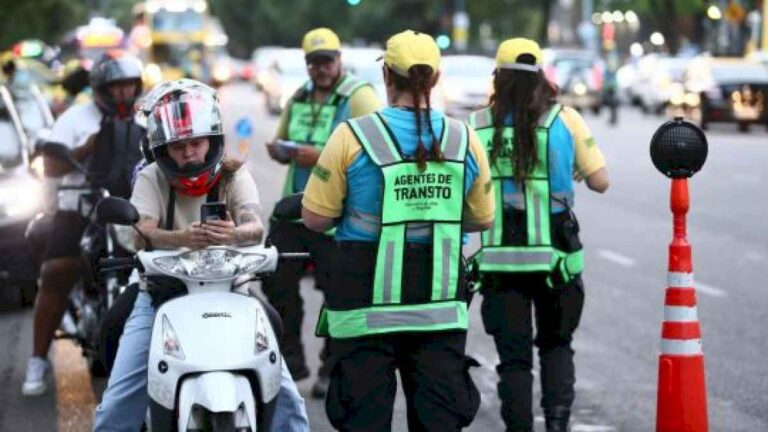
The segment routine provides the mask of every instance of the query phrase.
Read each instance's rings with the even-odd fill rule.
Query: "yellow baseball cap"
[[[336,34],[331,30],[327,28],[318,28],[312,30],[305,34],[302,43],[302,48],[305,54],[305,59],[309,61],[314,58],[322,56],[329,57],[334,57],[340,53],[341,45],[340,40]]]
[[[398,74],[402,76],[408,77],[408,70],[415,65],[425,65],[431,67],[435,73],[438,71],[441,57],[439,49],[434,39],[429,35],[411,30],[407,30],[390,37],[387,41],[386,46],[386,50],[382,57],[386,65]]]
[[[537,72],[541,70],[543,55],[542,51],[538,43],[532,40],[524,38],[515,38],[506,40],[499,45],[496,57],[497,69],[504,69],[520,70],[532,72]],[[534,57],[534,64],[522,63],[518,62],[520,56],[526,54],[530,55]]]

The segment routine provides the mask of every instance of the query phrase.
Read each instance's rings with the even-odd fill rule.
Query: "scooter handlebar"
[[[103,268],[122,267],[130,267],[134,265],[135,261],[134,257],[119,257],[115,258],[103,258],[99,259],[99,266]]]

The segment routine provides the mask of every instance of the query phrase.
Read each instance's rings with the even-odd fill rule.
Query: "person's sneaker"
[[[28,363],[25,380],[22,389],[22,394],[26,396],[35,396],[45,394],[47,387],[45,380],[46,373],[50,366],[48,360],[40,357],[31,357]]]
[[[311,396],[316,399],[324,399],[328,390],[330,381],[328,377],[323,376],[319,376],[317,380],[314,384],[311,389]]]

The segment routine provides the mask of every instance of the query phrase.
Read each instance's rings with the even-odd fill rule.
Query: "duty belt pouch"
[[[156,309],[166,302],[170,300],[188,293],[186,286],[184,283],[176,278],[169,276],[161,276],[147,276],[146,281],[147,293],[150,295],[152,306]]]
[[[559,290],[565,288],[573,281],[576,276],[580,275],[583,269],[583,257],[582,253],[583,247],[579,237],[580,228],[577,219],[571,212],[564,213],[564,219],[557,221],[554,229],[556,238],[555,247],[568,255],[558,257],[553,269],[547,279],[547,283],[551,288]]]

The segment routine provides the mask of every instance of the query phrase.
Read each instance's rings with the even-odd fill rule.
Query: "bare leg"
[[[34,332],[33,355],[42,358],[46,357],[56,330],[59,326],[67,305],[67,298],[79,275],[81,264],[80,257],[52,258],[43,264],[40,288],[37,295],[34,312]]]

